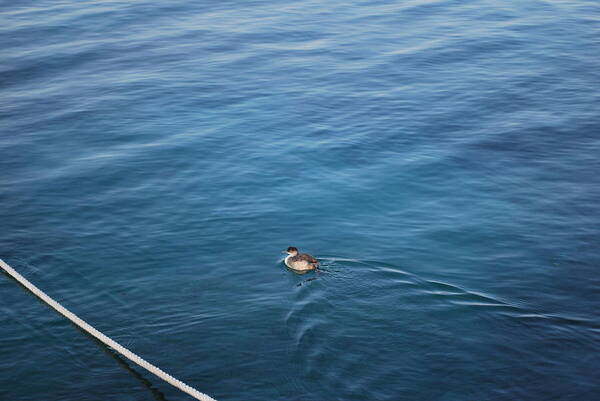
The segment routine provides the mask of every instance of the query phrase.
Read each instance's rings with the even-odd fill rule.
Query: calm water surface
[[[0,8],[0,184],[0,257],[91,324],[175,376],[219,400],[437,400],[594,400],[600,391],[600,9],[596,1],[517,1],[502,5],[494,1],[213,1],[5,1]],[[116,358],[3,274],[0,279],[0,400],[185,400],[189,398],[153,376]],[[281,250],[292,244],[323,259],[323,272],[298,275],[283,268]]]

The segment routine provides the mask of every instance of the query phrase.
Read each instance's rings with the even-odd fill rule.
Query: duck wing
[[[319,263],[317,259],[312,256],[308,254],[300,254],[297,256],[298,260],[303,260],[308,262],[309,263],[314,264],[318,264]]]

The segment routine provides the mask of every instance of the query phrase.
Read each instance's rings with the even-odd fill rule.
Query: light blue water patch
[[[1,7],[0,128],[1,223],[0,257],[91,324],[175,376],[219,400],[592,400],[598,394],[600,341],[598,255],[600,232],[600,91],[600,7],[589,1],[500,4],[488,1],[221,2],[206,4],[184,1],[157,4],[141,0],[133,2],[21,2]],[[5,274],[0,281],[0,338],[0,400],[180,400],[185,395],[118,358],[40,303]],[[298,276],[284,268],[280,251],[291,245],[322,259],[322,271]]]

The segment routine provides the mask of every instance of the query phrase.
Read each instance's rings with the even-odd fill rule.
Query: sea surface
[[[22,1],[0,4],[0,257],[47,293],[101,331],[179,379],[221,401],[385,401],[599,400],[600,384],[600,3],[594,1],[395,0],[203,1]],[[188,396],[122,358],[75,327],[6,275],[0,272],[0,401],[190,400]],[[284,268],[282,251],[292,245],[322,261],[321,271],[299,275]]]

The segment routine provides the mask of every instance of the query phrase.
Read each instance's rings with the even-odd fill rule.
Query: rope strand
[[[11,276],[30,291],[54,309],[85,331],[122,355],[180,390],[201,401],[217,401],[207,395],[202,393],[170,375],[145,360],[102,333],[65,308],[27,280],[0,258],[0,266]]]

